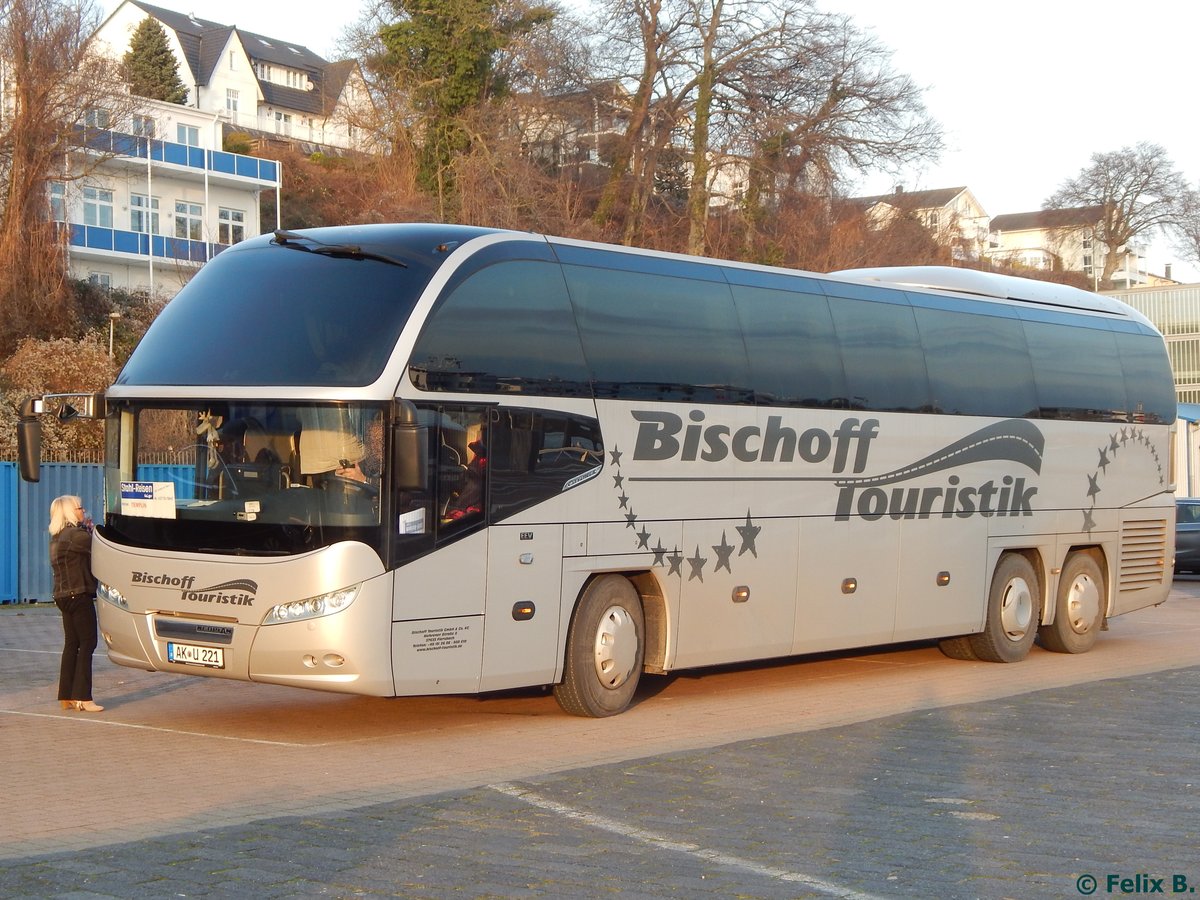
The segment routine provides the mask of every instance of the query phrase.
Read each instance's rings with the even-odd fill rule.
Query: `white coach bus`
[[[1086,652],[1111,617],[1166,599],[1174,545],[1170,434],[1176,406],[1164,340],[1144,317],[1120,302],[1067,287],[958,269],[877,269],[818,275],[503,231],[440,225],[388,225],[275,232],[224,250],[164,309],[102,401],[107,422],[106,517],[93,542],[102,634],[111,659],[125,666],[380,696],[465,693],[550,684],[565,711],[597,717],[620,712],[631,702],[641,674],[932,638],[952,657],[1014,663],[1038,640],[1049,651]]]

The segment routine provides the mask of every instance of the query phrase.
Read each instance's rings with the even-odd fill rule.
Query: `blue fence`
[[[98,523],[103,522],[104,504],[103,465],[94,464],[42,463],[41,480],[36,483],[21,482],[16,462],[0,462],[0,523],[5,523],[0,535],[0,603],[52,600],[53,582],[49,562],[49,507],[52,500],[61,495],[79,496],[91,517]],[[174,482],[177,498],[186,499],[194,496],[194,470],[190,465],[143,465],[138,468],[138,478],[153,481],[169,481]]]
[[[75,495],[81,498],[90,515],[100,522],[103,512],[103,466],[94,464],[45,463],[41,467],[41,480],[36,483],[21,482],[15,462],[0,462],[0,520],[4,525],[0,539],[0,603],[37,600],[48,601],[52,598],[52,576],[49,563],[49,507],[52,500],[60,495]]]

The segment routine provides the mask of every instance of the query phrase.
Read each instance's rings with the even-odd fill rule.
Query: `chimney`
[[[1172,280],[1172,263],[1165,263],[1164,274],[1166,280]]]

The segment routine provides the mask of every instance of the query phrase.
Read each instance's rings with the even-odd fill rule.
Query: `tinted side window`
[[[468,277],[434,308],[416,342],[410,363],[410,378],[419,389],[495,393],[523,392],[544,395],[590,395],[589,380],[560,268],[555,263],[521,260],[496,263]]]
[[[830,309],[840,345],[851,408],[879,411],[920,411],[929,409],[929,392],[924,359],[912,309],[908,304],[847,299],[842,297],[828,297]]]
[[[597,474],[603,463],[603,447],[598,422],[592,419],[555,412],[502,408],[491,413],[489,469],[492,480],[489,509],[489,521],[496,522],[561,493],[571,486]]]
[[[825,296],[773,289],[750,287],[734,284],[732,290],[745,339],[756,402],[762,405],[818,407],[845,407],[847,394],[839,347]]]
[[[597,398],[659,399],[698,402],[752,402],[743,340],[727,284],[625,270],[564,265],[563,270],[577,315],[584,352],[595,380],[594,387]]]
[[[969,314],[950,310],[914,307],[924,351],[934,411],[948,414],[1017,417],[1037,416],[1038,408],[1031,363],[1020,320],[1013,318]]]
[[[1115,335],[1124,373],[1129,410],[1132,420],[1153,423],[1168,423],[1174,421],[1177,409],[1173,377],[1162,338],[1156,335],[1118,332]]]
[[[1110,331],[1084,327],[1062,325],[1050,322],[1024,321],[1024,328],[1032,360],[1041,418],[1104,420],[1123,418],[1128,407],[1114,334]]]

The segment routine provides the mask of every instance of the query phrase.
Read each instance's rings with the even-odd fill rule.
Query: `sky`
[[[1058,187],[1087,167],[1093,154],[1116,151],[1143,142],[1159,144],[1189,183],[1200,185],[1200,118],[1194,101],[1196,38],[1200,31],[1200,5],[1178,0],[1144,0],[1134,3],[1105,0],[1007,0],[999,4],[972,4],[957,0],[815,0],[821,10],[846,14],[893,52],[892,66],[922,86],[927,110],[943,126],[947,148],[940,162],[923,170],[864,178],[852,192],[859,195],[889,192],[898,182],[910,190],[968,186],[989,216],[1037,210]],[[327,58],[338,58],[337,45],[345,29],[360,17],[363,0],[150,0],[158,5],[303,45]],[[1177,280],[1200,281],[1200,266],[1182,262],[1167,240],[1152,244],[1146,268],[1159,275],[1170,262]],[[101,0],[100,9],[107,16],[120,0]],[[586,0],[574,0],[575,8],[586,8]]]

